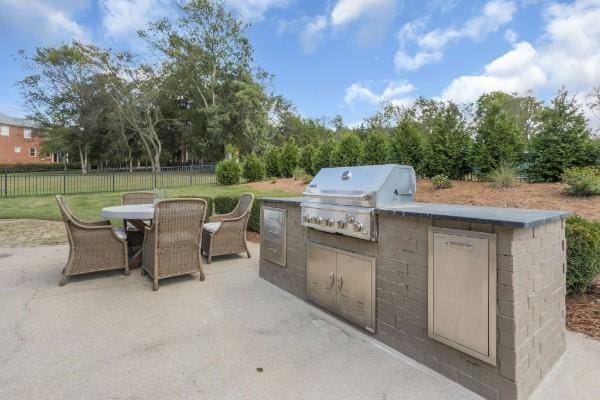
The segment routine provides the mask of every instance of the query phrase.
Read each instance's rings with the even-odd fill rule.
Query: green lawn
[[[21,197],[0,199],[0,219],[27,219],[60,220],[60,214],[56,203],[55,196],[32,196],[30,197]],[[271,196],[276,197],[283,197],[293,195],[281,190],[270,190],[266,191],[256,190],[246,185],[227,186],[209,185],[194,186],[165,189],[166,196],[170,198],[181,196],[202,196],[213,197],[223,195],[238,195],[244,192],[252,192],[259,197]],[[119,205],[121,192],[117,193],[103,193],[68,195],[64,197],[74,213],[83,219],[92,220],[102,219],[100,210],[104,207]]]

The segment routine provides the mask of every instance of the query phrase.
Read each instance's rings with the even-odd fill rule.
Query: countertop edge
[[[376,214],[380,215],[429,218],[439,220],[441,219],[459,221],[464,221],[480,223],[485,223],[514,228],[529,228],[546,224],[558,220],[566,218],[572,214],[572,212],[562,211],[556,211],[554,215],[539,218],[529,221],[520,221],[508,219],[498,220],[500,219],[471,217],[467,216],[460,216],[448,214],[422,212],[414,210],[384,209],[376,209]]]
[[[567,211],[539,210],[533,210],[547,212],[548,216],[543,216],[526,221],[521,220],[507,219],[484,218],[461,215],[454,215],[447,213],[436,213],[423,211],[412,209],[404,209],[376,208],[375,213],[379,215],[389,216],[412,217],[428,218],[440,220],[441,219],[472,222],[479,223],[486,223],[513,228],[529,228],[566,218],[574,213]],[[263,202],[298,205],[303,202],[303,197],[266,197],[259,199]],[[469,207],[485,207],[483,206],[464,206]],[[530,209],[521,209],[525,211]]]

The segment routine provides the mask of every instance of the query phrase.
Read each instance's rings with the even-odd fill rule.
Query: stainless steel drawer
[[[262,212],[261,237],[261,258],[282,266],[286,266],[286,210],[281,208],[263,207]]]
[[[429,233],[428,298],[428,326],[429,336],[472,356],[494,365],[496,361],[496,238],[494,234],[436,228],[431,227]]]

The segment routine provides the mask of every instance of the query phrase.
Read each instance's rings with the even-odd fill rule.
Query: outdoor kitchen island
[[[566,256],[564,220],[569,213],[536,210],[414,203],[373,207],[371,240],[333,232],[334,227],[348,229],[347,223],[368,230],[347,213],[343,223],[310,215],[312,205],[305,198],[268,198],[262,200],[260,277],[298,297],[316,304],[350,322],[374,338],[420,362],[488,399],[526,399],[565,351],[565,284]],[[346,209],[350,215],[354,208],[350,206],[338,210]]]

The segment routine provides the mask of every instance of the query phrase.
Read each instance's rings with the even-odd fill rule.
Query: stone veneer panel
[[[264,205],[287,208],[288,267],[283,268],[263,260],[260,261],[260,276],[299,297],[306,299],[306,247],[308,239],[322,244],[376,257],[376,308],[377,324],[375,338],[446,376],[488,399],[526,399],[531,393],[565,350],[565,286],[566,254],[564,230],[564,219],[531,228],[510,228],[489,224],[413,217],[379,216],[379,238],[377,243],[331,235],[313,230],[309,231],[300,225],[300,209],[298,204],[266,204]],[[429,226],[497,233],[497,366],[490,365],[429,338],[427,332],[427,276],[428,230]]]
[[[306,299],[306,278],[307,271],[306,264],[308,236],[308,229],[301,225],[300,209],[299,206],[290,206],[283,203],[275,203],[263,202],[263,205],[269,207],[287,209],[286,224],[286,266],[284,267],[270,262],[261,258],[260,263],[259,276],[264,279],[285,290],[303,299]]]

